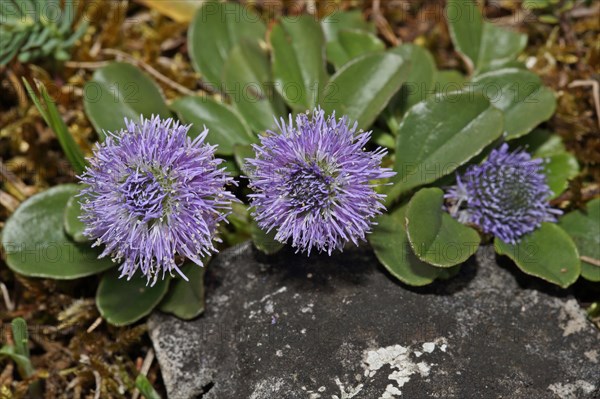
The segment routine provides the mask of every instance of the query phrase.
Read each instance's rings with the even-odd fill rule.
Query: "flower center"
[[[147,222],[154,219],[160,218],[163,214],[163,204],[167,195],[160,182],[152,172],[139,170],[131,173],[119,189],[123,195],[125,202],[125,206],[132,215],[142,218],[143,222]]]
[[[298,164],[293,170],[290,176],[288,190],[286,194],[291,200],[292,206],[306,210],[323,209],[328,207],[330,203],[330,199],[333,193],[333,188],[334,178],[324,171],[314,162]]]
[[[535,199],[535,193],[530,184],[528,176],[529,171],[523,168],[514,168],[501,168],[492,179],[492,185],[499,188],[495,191],[499,201],[505,209],[517,211],[529,208]]]

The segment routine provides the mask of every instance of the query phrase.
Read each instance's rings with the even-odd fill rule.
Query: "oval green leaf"
[[[223,3],[215,1],[207,1],[197,12],[188,30],[188,48],[193,67],[201,74],[203,78],[218,91],[222,90],[223,69],[231,50],[243,39],[257,43],[265,38],[266,28],[259,16],[248,8],[235,3]]]
[[[515,59],[525,48],[527,41],[527,36],[522,34],[497,27],[490,23],[483,21],[477,2],[470,0],[448,0],[446,14],[448,21],[451,38],[458,52],[462,54],[471,71],[501,66]]]
[[[254,149],[251,145],[247,145],[243,146],[234,146],[234,158],[236,163],[238,167],[244,175],[248,176],[249,174],[246,165],[246,159],[251,158],[255,158],[256,156]]]
[[[410,64],[398,55],[389,53],[366,55],[347,64],[332,77],[325,90],[322,102],[322,107],[328,115],[335,111],[338,116],[347,115],[351,122],[357,121],[359,129],[368,129],[388,103],[394,94],[396,94],[408,77],[410,69]]]
[[[432,88],[437,69],[432,55],[428,50],[420,46],[412,44],[404,44],[391,49],[390,52],[400,55],[405,59],[411,61],[412,67],[406,81],[403,85],[400,91],[390,102],[389,107],[395,116],[400,117],[411,107],[417,103],[426,99],[433,92]]]
[[[353,10],[351,11],[336,11],[330,14],[321,21],[321,24],[327,43],[335,41],[338,39],[338,34],[340,30],[345,29],[360,30],[371,33],[376,33],[375,25],[372,23],[365,20],[361,11],[359,10]]]
[[[259,227],[255,221],[251,221],[251,232],[252,240],[256,248],[267,255],[271,255],[275,254],[281,250],[285,245],[285,244],[275,240],[276,230],[272,230],[272,231],[268,233],[263,230]]]
[[[390,215],[382,215],[377,220],[377,224],[368,238],[377,258],[384,267],[397,279],[406,284],[413,286],[422,286],[430,284],[443,273],[445,269],[433,266],[420,260],[414,253],[410,245],[404,226],[406,207],[404,207]]]
[[[464,262],[476,252],[480,243],[480,237],[477,231],[458,222],[442,209],[444,192],[438,188],[425,188],[416,193],[409,203],[406,213],[406,230],[411,247],[419,259],[432,265],[440,267],[451,267]]]
[[[493,107],[483,95],[469,92],[458,92],[446,94],[438,94],[412,107],[406,114],[399,127],[397,140],[395,170],[398,174],[395,178],[397,182],[389,194],[390,200],[394,199],[400,194],[415,187],[429,183],[449,174],[478,154],[488,145],[501,136],[503,129],[503,116],[501,111]]]
[[[543,223],[541,227],[529,234],[523,236],[518,244],[508,244],[495,237],[494,244],[497,253],[511,258],[520,269],[527,274],[544,279],[549,282],[566,288],[577,280],[581,272],[580,262],[577,248],[567,233],[554,223]]]
[[[320,24],[312,16],[303,15],[298,17],[284,17],[274,27],[270,35],[270,39],[272,51],[272,64],[276,87],[288,105],[293,109],[300,112],[314,108],[318,102],[328,77],[326,72],[325,51],[325,39]]]
[[[466,82],[466,77],[460,72],[456,70],[441,70],[436,72],[434,85],[435,93],[441,93],[445,94],[449,93],[463,90]]]
[[[87,115],[101,139],[105,138],[103,131],[114,132],[125,128],[124,118],[136,121],[142,116],[149,117],[156,115],[163,117],[170,117],[171,115],[160,89],[148,76],[135,66],[125,63],[115,62],[95,71],[91,80],[84,85],[84,107]]]
[[[235,107],[255,132],[262,132],[271,128],[275,125],[274,118],[283,116],[287,111],[283,100],[275,89],[272,79],[268,55],[255,43],[245,41],[232,50],[225,64],[224,76],[227,93]]]
[[[81,243],[86,243],[90,239],[83,234],[86,227],[84,223],[78,218],[82,213],[81,207],[79,201],[80,201],[79,197],[74,196],[68,199],[64,213],[64,227],[65,231],[74,242]]]
[[[352,30],[344,29],[339,31],[338,36],[338,40],[334,41],[328,42],[326,46],[327,60],[335,66],[338,70],[346,64],[354,59],[367,54],[382,52],[385,50],[385,44],[376,36],[368,32],[361,30]]]
[[[119,278],[120,273],[117,267],[115,269],[104,274],[101,280],[96,293],[96,305],[102,317],[109,323],[116,326],[122,326],[131,324],[139,320],[150,313],[161,301],[166,294],[169,286],[169,277],[163,280],[160,277],[154,286],[147,285],[147,279],[137,274],[128,281],[126,277]]]
[[[508,140],[520,137],[530,132],[542,122],[546,121],[554,114],[556,107],[556,100],[553,92],[542,84],[541,80],[535,73],[515,68],[507,68],[478,75],[472,82],[474,89],[483,93],[494,106],[502,110],[505,116],[504,132]]]
[[[498,68],[511,63],[525,48],[527,44],[527,35],[513,31],[497,27],[491,23],[484,22],[480,48],[476,64],[478,70]]]
[[[7,221],[2,232],[2,243],[6,256],[6,263],[13,271],[26,276],[69,280],[96,274],[116,265],[108,258],[97,259],[99,252],[91,248],[89,244],[77,244],[70,240],[64,229],[64,213],[68,200],[80,191],[80,186],[72,184],[56,186],[34,196],[23,202]]]
[[[481,38],[483,31],[483,23],[480,11],[478,7],[477,2],[469,0],[448,0],[446,10],[446,15],[451,38],[457,51],[463,55],[468,63],[471,70],[474,70],[479,56],[481,42]]]
[[[193,125],[189,133],[193,139],[204,130],[204,126],[209,129],[206,141],[211,144],[218,144],[216,153],[222,155],[232,155],[234,146],[238,144],[249,144],[255,141],[255,137],[246,123],[239,114],[235,110],[224,104],[219,103],[209,98],[196,96],[179,98],[171,104],[171,108],[175,111],[184,123],[192,123]]]
[[[600,199],[596,199],[589,202],[585,211],[574,211],[562,217],[559,222],[559,226],[568,233],[577,247],[581,260],[581,276],[590,281],[596,282],[600,282],[600,267],[597,262],[600,262]]]
[[[546,176],[546,182],[553,193],[552,198],[556,198],[568,188],[568,182],[579,174],[579,165],[576,158],[572,155],[566,152],[564,153],[556,154],[546,158],[546,162],[544,165],[544,172]]]
[[[179,276],[171,280],[169,289],[166,295],[160,304],[159,309],[163,312],[172,314],[181,319],[188,320],[195,318],[204,312],[205,299],[204,282],[204,276],[207,264],[211,261],[209,258],[204,261],[204,268],[194,263],[189,263],[181,267],[182,272],[190,281],[186,281]]]

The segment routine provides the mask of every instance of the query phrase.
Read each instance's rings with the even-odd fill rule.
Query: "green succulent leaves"
[[[588,203],[586,209],[580,210],[576,210],[563,216],[559,221],[559,225],[571,238],[577,247],[581,262],[581,276],[589,281],[600,282],[600,199],[595,199]]]
[[[312,16],[307,15],[299,17],[282,18],[272,31],[270,35],[272,51],[272,64],[276,88],[291,108],[300,112],[314,108],[318,103],[328,78],[326,69],[325,52],[325,38],[320,25]]]
[[[138,121],[141,115],[148,118],[155,114],[168,118],[171,114],[159,86],[146,74],[131,64],[115,62],[95,71],[92,80],[87,83],[84,88],[84,105],[86,113],[101,139],[105,138],[104,132],[116,132],[125,128],[125,118]]]
[[[17,56],[19,61],[24,63],[46,58],[52,58],[58,61],[67,61],[70,57],[71,48],[85,33],[88,27],[87,21],[83,20],[74,28],[76,12],[76,2],[72,0],[65,0],[63,9],[59,0],[13,0],[3,2],[0,14],[2,21],[0,28],[0,66],[5,65]]]
[[[468,0],[448,0],[446,12],[451,36],[456,48],[462,55],[471,70],[481,71],[490,68],[496,68],[516,59],[517,55],[525,48],[527,41],[527,36],[511,31],[503,29],[483,20],[476,1]]]
[[[264,40],[266,28],[258,15],[236,3],[224,3],[213,0],[204,3],[195,16],[189,28],[188,35],[188,45],[193,67],[199,72],[203,79],[219,91],[222,87],[224,67],[232,49],[236,47],[244,39],[254,43]]]
[[[432,265],[440,267],[452,267],[465,261],[476,252],[480,242],[480,237],[477,231],[460,223],[451,217],[443,208],[443,190],[436,188],[427,188],[419,191],[411,198],[406,214],[406,229],[412,249],[419,259]]]
[[[98,287],[96,295],[96,304],[101,315],[110,323],[117,326],[121,326],[131,324],[148,315],[161,301],[168,291],[170,279],[165,279],[159,278],[154,286],[149,286],[145,277],[137,275],[129,280],[126,278],[119,278],[119,272],[116,268],[103,276]]]
[[[581,273],[581,267],[577,248],[566,232],[554,223],[543,223],[540,228],[522,237],[518,244],[507,244],[496,237],[494,244],[497,252],[501,255],[505,255],[511,258],[522,271],[533,276],[538,277],[565,288],[575,282]]]
[[[390,200],[411,189],[434,181],[452,172],[478,154],[502,134],[504,120],[502,112],[493,106],[484,96],[467,92],[436,95],[413,106],[405,115],[399,127],[397,134],[396,159],[394,169],[397,173],[394,186],[389,194]]]
[[[11,216],[7,221],[2,233],[2,242],[6,255],[7,265],[15,272],[32,277],[39,277],[68,280],[93,275],[115,266],[109,258],[98,259],[99,251],[91,248],[89,244],[79,244],[70,239],[64,229],[65,208],[70,198],[79,192],[79,186],[70,184],[56,186],[32,197],[23,203]]]

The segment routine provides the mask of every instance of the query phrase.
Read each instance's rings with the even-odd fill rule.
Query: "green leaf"
[[[382,52],[385,50],[385,44],[373,34],[362,30],[352,30],[344,29],[339,31],[338,36],[338,40],[329,42],[326,45],[327,60],[334,65],[336,69],[340,69],[347,63],[354,59],[367,54]]]
[[[14,342],[15,352],[16,353],[22,356],[29,358],[30,354],[28,343],[28,331],[26,322],[23,318],[19,317],[12,320],[11,324],[12,334]]]
[[[371,33],[376,33],[375,25],[365,20],[360,10],[354,10],[350,11],[336,11],[321,20],[321,24],[327,43],[337,41],[338,39],[338,34],[341,30],[346,29],[360,30]]]
[[[188,30],[188,48],[193,67],[201,74],[204,79],[220,92],[221,88],[224,67],[231,50],[239,44],[242,39],[249,40],[255,44],[265,39],[266,28],[259,16],[248,8],[235,3],[222,3],[215,1],[207,1],[197,12]]]
[[[527,35],[512,31],[500,28],[490,23],[483,23],[483,31],[478,59],[476,64],[479,70],[500,67],[514,60],[525,48],[527,44]]]
[[[274,118],[282,117],[287,111],[282,98],[275,90],[272,79],[269,60],[266,53],[257,44],[250,42],[244,42],[239,46],[235,47],[231,52],[224,67],[224,74],[226,90],[235,107],[255,132],[262,132],[275,126]]]
[[[488,97],[494,106],[504,111],[505,117],[504,132],[508,140],[520,137],[532,131],[537,125],[547,120],[554,114],[556,107],[556,100],[553,92],[542,84],[541,80],[535,73],[515,68],[507,68],[482,74],[474,78],[472,82],[474,89],[481,92]]]
[[[314,108],[318,103],[328,78],[326,70],[325,53],[325,39],[320,25],[312,16],[303,15],[298,17],[284,17],[274,27],[270,35],[270,39],[272,50],[272,61],[273,73],[277,90],[291,108],[299,112]]]
[[[395,136],[391,135],[391,134],[379,129],[374,129],[372,138],[373,142],[380,146],[385,147],[391,149],[395,149],[396,143]]]
[[[509,144],[512,150],[523,148],[536,157],[542,158],[564,153],[567,152],[566,148],[560,136],[552,133],[548,130],[537,128],[527,135],[514,140],[511,140]]]
[[[448,0],[446,12],[450,34],[456,50],[464,56],[470,64],[470,69],[475,69],[476,64],[479,57],[481,43],[483,31],[483,23],[480,11],[476,1],[466,0]]]
[[[508,244],[495,237],[494,244],[497,253],[511,258],[522,271],[530,275],[535,276],[562,287],[566,288],[577,280],[581,272],[579,256],[575,245],[567,233],[555,224],[551,223],[543,223],[541,227],[529,234],[523,236],[518,244]]]
[[[87,115],[102,140],[105,136],[103,131],[114,132],[125,128],[124,119],[138,121],[141,115],[147,118],[156,115],[163,117],[170,117],[171,115],[160,89],[148,76],[135,66],[125,63],[115,62],[95,71],[92,78],[84,87],[84,107]]]
[[[241,146],[237,145],[234,148],[234,155],[235,161],[238,166],[244,175],[248,176],[249,175],[248,171],[246,167],[245,160],[249,158],[255,158],[256,156],[255,152],[252,146],[248,145]]]
[[[366,55],[347,64],[332,77],[325,90],[322,106],[327,115],[335,111],[337,116],[348,115],[350,122],[357,121],[359,129],[368,129],[388,103],[392,97],[407,79],[411,65],[401,57],[391,53]]]
[[[190,281],[185,281],[182,277],[172,278],[168,292],[160,304],[159,309],[164,312],[172,314],[184,320],[190,320],[197,317],[204,312],[204,277],[205,271],[210,259],[204,260],[204,268],[194,263],[189,263],[181,267],[182,272]]]
[[[135,384],[137,389],[138,389],[145,399],[161,399],[161,398],[157,391],[153,387],[147,377],[142,374],[139,374],[136,379]]]
[[[404,227],[405,221],[406,205],[390,215],[383,215],[377,218],[377,223],[368,237],[368,239],[379,261],[394,277],[406,284],[414,286],[422,286],[430,284],[446,270],[444,269],[435,267],[418,259],[411,247]]]
[[[409,241],[417,257],[423,261],[435,266],[444,267],[451,267],[464,262],[476,252],[480,243],[480,237],[477,231],[458,222],[443,210],[444,192],[438,188],[425,188],[416,193],[409,203],[406,213],[406,228]]]
[[[64,227],[65,231],[70,238],[77,243],[86,243],[90,239],[83,234],[86,226],[79,218],[82,212],[78,197],[72,196],[68,201],[64,213]]]
[[[397,140],[395,170],[398,174],[395,179],[397,183],[389,193],[389,201],[395,200],[400,194],[418,186],[430,183],[452,172],[478,154],[488,145],[502,135],[503,116],[501,111],[491,106],[488,100],[481,95],[468,92],[458,92],[447,94],[438,94],[412,107],[406,114],[399,128]]]
[[[122,326],[131,324],[139,320],[150,313],[161,301],[166,294],[169,286],[169,276],[163,280],[160,275],[154,286],[147,285],[147,279],[137,274],[129,280],[125,277],[119,279],[120,271],[116,268],[103,275],[96,293],[96,305],[102,317],[111,324],[117,326]]]
[[[572,239],[577,247],[579,255],[582,257],[581,262],[581,276],[588,280],[596,282],[600,282],[600,266],[591,263],[585,259],[596,262],[600,262],[600,199],[596,199],[589,202],[585,211],[577,210],[563,216],[559,221],[559,225]]]
[[[460,72],[456,70],[441,70],[436,72],[435,77],[434,87],[436,93],[443,93],[445,94],[457,91],[463,90],[466,81],[466,77]]]
[[[45,86],[41,83],[36,83],[41,95],[41,101],[37,96],[27,81],[23,77],[23,82],[31,99],[47,124],[55,133],[62,148],[68,160],[77,174],[82,174],[87,164],[85,158],[81,149],[74,139],[65,123],[59,113],[54,101],[49,95]]]
[[[223,158],[223,162],[218,166],[221,168],[225,168],[225,171],[234,177],[239,177],[241,171],[238,166],[234,159],[230,157],[225,157],[227,158]]]
[[[436,66],[432,55],[428,50],[420,46],[412,44],[404,44],[390,50],[390,52],[397,54],[410,61],[412,66],[407,79],[399,93],[395,95],[388,106],[396,117],[402,117],[407,110],[414,105],[430,96],[436,73]]]
[[[268,255],[272,255],[280,251],[285,245],[285,244],[275,240],[276,230],[272,230],[272,231],[268,233],[261,229],[255,221],[252,221],[251,226],[251,232],[252,240],[256,248],[262,252]]]
[[[59,279],[73,279],[93,275],[116,265],[109,259],[97,259],[99,252],[91,248],[89,244],[76,244],[69,239],[64,230],[64,211],[69,198],[78,193],[80,186],[72,184],[55,186],[24,201],[7,221],[2,234],[2,244],[5,250],[7,265],[14,271],[26,276]]]
[[[547,158],[547,161],[544,165],[544,172],[546,176],[546,182],[552,191],[553,193],[552,198],[556,198],[568,188],[568,182],[579,174],[579,165],[576,158],[567,152],[559,154],[553,155]]]
[[[13,346],[5,346],[0,348],[0,359],[3,356],[9,357],[17,366],[20,376],[24,379],[31,377],[35,372],[30,360],[29,357],[18,354]]]
[[[456,48],[464,57],[470,70],[479,70],[491,67],[497,67],[515,59],[520,52],[525,48],[527,41],[527,36],[519,33],[499,28],[490,23],[483,21],[477,2],[472,0],[448,0],[446,13],[451,37]]]
[[[255,141],[255,137],[246,123],[238,113],[237,111],[226,105],[217,102],[209,98],[196,96],[198,97],[183,97],[178,99],[171,104],[171,108],[175,111],[184,123],[192,123],[193,125],[189,133],[192,138],[196,137],[204,130],[204,126],[209,129],[206,141],[211,144],[217,144],[217,154],[224,155],[232,155],[234,145],[239,144],[249,144]]]

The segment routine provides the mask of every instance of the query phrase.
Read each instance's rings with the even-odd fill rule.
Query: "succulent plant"
[[[87,21],[81,21],[75,31],[74,28],[76,10],[74,0],[65,0],[63,9],[60,0],[7,0],[0,3],[0,65],[5,65],[16,57],[22,62],[31,62],[39,58],[50,57],[61,62],[70,59],[70,50],[77,40],[82,37],[88,26]]]

